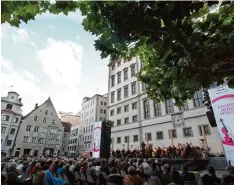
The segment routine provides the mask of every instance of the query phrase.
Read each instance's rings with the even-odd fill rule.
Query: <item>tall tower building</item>
[[[21,101],[21,98],[19,98],[19,94],[13,91],[10,92],[9,91],[7,97],[1,97],[1,155],[4,156],[8,156],[12,154],[12,150],[13,150],[16,137],[21,121],[22,113],[22,109],[21,109],[23,105]]]
[[[93,136],[93,134],[94,122],[98,121],[102,121],[107,118],[107,95],[101,95],[97,94],[90,98],[88,97],[84,97],[83,100],[82,105],[82,109],[80,113],[81,119],[81,123],[79,129],[80,129],[79,134],[79,152],[91,152],[93,148],[92,140]]]

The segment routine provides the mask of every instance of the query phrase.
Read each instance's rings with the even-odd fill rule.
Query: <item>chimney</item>
[[[36,102],[35,107],[35,109],[38,108],[38,104]]]
[[[20,103],[22,99],[20,97],[19,99]]]

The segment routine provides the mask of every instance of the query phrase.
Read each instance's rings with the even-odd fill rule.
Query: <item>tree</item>
[[[138,56],[143,64],[142,68],[138,75],[138,79],[147,84],[147,93],[150,98],[159,101],[163,101],[169,98],[174,98],[179,106],[187,99],[192,98],[194,92],[203,87],[207,87],[214,82],[223,83],[223,79],[228,77],[229,85],[233,85],[234,77],[234,59],[233,55],[234,51],[234,3],[225,1],[222,4],[217,1],[207,2],[201,2],[197,1],[191,2],[157,2],[140,1],[134,2],[130,1],[122,2],[113,1],[97,2],[58,2],[54,4],[44,4],[38,1],[38,6],[42,7],[39,13],[48,10],[52,13],[58,13],[62,12],[66,14],[79,8],[85,18],[82,23],[85,29],[98,37],[94,45],[97,50],[101,51],[101,57],[104,58],[110,56],[113,61],[119,58],[125,58],[129,60],[134,56]],[[16,14],[18,19],[23,20],[20,13]],[[13,25],[11,20],[4,19],[8,22]],[[35,15],[35,11],[31,16]]]

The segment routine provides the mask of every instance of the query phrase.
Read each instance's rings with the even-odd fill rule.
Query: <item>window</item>
[[[13,106],[12,104],[7,104],[6,109],[10,109],[11,110]]]
[[[117,126],[121,125],[121,120],[119,120],[121,119],[117,120]]]
[[[183,133],[184,137],[192,137],[193,135],[192,131],[192,127],[186,127],[188,128],[183,128]]]
[[[100,121],[102,121],[102,117],[100,117]]]
[[[115,85],[115,76],[111,76],[111,87],[114,87]]]
[[[48,114],[48,110],[46,110],[45,113],[46,116]]]
[[[169,114],[174,112],[174,106],[173,99],[169,99],[168,101],[167,99],[165,103],[166,107],[166,114]]]
[[[34,116],[34,121],[37,121],[38,120],[38,116]]]
[[[11,96],[11,99],[14,99],[14,96]]]
[[[121,143],[121,137],[117,137],[117,143]]]
[[[189,110],[188,103],[186,101],[183,106],[179,107],[178,107],[180,111],[184,111]]]
[[[13,123],[18,123],[19,119],[20,118],[14,117]]]
[[[100,113],[103,113],[103,109],[100,109]]]
[[[112,92],[111,95],[111,103],[114,103],[114,92]]]
[[[138,120],[137,114],[136,116],[135,114],[132,118],[133,122],[137,122]]]
[[[121,89],[118,89],[117,92],[117,101],[120,101],[121,99]]]
[[[126,69],[128,68],[124,69],[124,80],[127,80],[128,78],[128,69]]]
[[[138,135],[133,135],[133,142],[138,142]]]
[[[111,116],[114,116],[114,110],[111,110],[110,113]]]
[[[53,126],[56,122],[54,119],[52,122]]]
[[[36,143],[36,137],[32,137],[32,143]]]
[[[129,110],[129,105],[125,105],[124,108],[124,112],[128,112]]]
[[[117,82],[118,84],[121,83],[121,72],[117,73]]]
[[[151,133],[145,133],[145,140],[148,141],[146,140],[151,141],[152,141]]]
[[[112,70],[116,69],[115,68],[115,64],[112,65]]]
[[[15,128],[11,128],[10,133],[12,136],[14,134],[16,129]]]
[[[196,107],[202,106],[203,104],[202,103],[203,99],[202,92],[200,89],[200,91],[196,91],[193,97],[194,105]]]
[[[6,129],[6,127],[1,127],[1,133],[5,133]]]
[[[104,114],[106,114],[106,110],[104,110]]]
[[[7,140],[6,146],[11,146],[12,142],[12,140]]]
[[[27,143],[28,141],[28,136],[24,136],[23,141],[23,142]]]
[[[129,118],[125,118],[124,121],[125,124],[128,124],[129,122]]]
[[[136,82],[135,82],[131,84],[132,95],[136,94]]]
[[[101,101],[101,105],[103,105],[103,101]]]
[[[130,136],[125,136],[124,138],[124,142],[127,143],[128,143],[128,137]]]
[[[135,69],[135,65],[134,63],[131,67],[131,77],[134,77],[136,74]]]
[[[137,109],[137,102],[133,102],[135,103],[132,103],[132,108],[133,110]]]
[[[161,108],[161,104],[159,103],[154,102],[154,113],[155,117],[160,116],[162,115]]]
[[[142,90],[144,91],[146,88],[146,84],[142,82]]]
[[[199,125],[198,127],[200,136],[202,136],[202,126],[204,127],[205,136],[206,135],[211,135],[211,133],[209,125],[203,125]]]
[[[177,137],[177,133],[175,129],[172,129],[172,134],[173,138],[176,138]],[[168,129],[169,139],[171,139],[170,129],[169,131]]]
[[[128,85],[124,86],[124,98],[127,98],[128,96]]]
[[[161,132],[156,132],[156,140],[163,140],[163,131],[159,131]]]
[[[47,118],[44,117],[43,122],[43,123],[47,123]]]
[[[117,108],[117,114],[120,114],[121,112],[121,107]]]
[[[150,118],[150,110],[149,99],[148,101],[147,99],[143,101],[144,111],[144,119],[146,119]]]
[[[6,115],[3,116],[3,121],[9,121],[10,116]]]
[[[26,130],[26,131],[30,131],[31,129],[31,125],[27,125]]]
[[[106,102],[104,102],[104,106],[106,106]]]
[[[39,128],[39,126],[35,126],[34,128],[34,132],[38,132]]]

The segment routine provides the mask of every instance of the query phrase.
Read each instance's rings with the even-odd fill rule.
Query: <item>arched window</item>
[[[144,111],[144,119],[146,119],[150,118],[150,110],[149,99],[148,101],[147,99],[143,101]]]
[[[11,110],[13,106],[12,104],[7,104],[6,109],[10,109]]]

